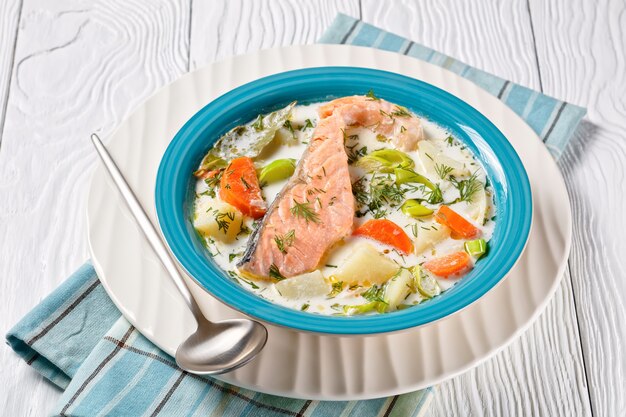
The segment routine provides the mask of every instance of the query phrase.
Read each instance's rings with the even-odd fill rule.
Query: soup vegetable
[[[492,191],[484,170],[468,148],[441,127],[371,93],[365,96],[344,97],[327,102],[304,105],[292,103],[282,109],[263,115],[226,133],[208,152],[194,173],[196,179],[193,224],[213,259],[234,280],[259,296],[288,307],[319,314],[348,315],[385,313],[413,306],[437,296],[460,280],[486,252],[495,224]]]

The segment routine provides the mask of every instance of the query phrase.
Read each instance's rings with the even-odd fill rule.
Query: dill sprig
[[[369,203],[370,209],[376,209],[386,204],[393,206],[403,202],[405,194],[401,187],[396,184],[389,175],[385,176],[378,176],[374,174],[371,179],[370,184],[370,201]]]
[[[216,222],[218,225],[218,230],[223,230],[223,233],[227,233],[229,229],[231,222],[235,220],[235,214],[232,212],[221,212],[216,210],[216,213],[214,217]]]
[[[441,179],[445,180],[448,176],[448,175],[455,169],[451,167],[444,164],[441,164],[435,163],[435,167],[434,167],[437,174]]]
[[[438,204],[443,202],[443,195],[441,190],[438,184],[436,184],[434,189],[427,192],[428,196],[427,200],[426,201],[430,204]]]
[[[391,114],[391,116],[400,117],[411,117],[411,113],[409,112],[407,108],[400,106],[396,106],[396,108]]]
[[[358,144],[358,143],[355,144],[350,146],[346,146],[346,151],[348,158],[348,164],[352,164],[358,160],[360,158],[366,155],[367,153],[367,148],[368,147],[364,146],[359,149],[355,149]],[[349,138],[352,137],[351,135]]]
[[[371,302],[380,302],[386,304],[388,303],[384,299],[384,286],[379,286],[374,284],[366,291],[361,294],[362,297]]]
[[[260,287],[255,284],[255,283],[240,276],[233,271],[228,271],[229,276],[235,281],[238,282],[243,282],[249,285],[254,289],[259,289]]]
[[[370,99],[371,100],[378,101],[381,99],[377,97],[372,89],[370,89],[366,95],[366,97]]]
[[[210,177],[204,179],[205,184],[207,185],[208,189],[206,192],[210,197],[215,198],[216,196],[216,190],[219,185],[224,171],[220,170],[217,174]]]
[[[240,179],[242,183],[243,183],[246,188],[246,189],[250,189],[251,187],[249,183],[247,182],[243,176],[241,176]]]
[[[455,202],[465,201],[466,202],[471,202],[474,196],[484,185],[477,179],[477,171],[470,176],[466,179],[462,180],[457,180],[453,177],[450,178],[450,180],[455,187],[459,192],[459,198],[456,199]]]
[[[291,247],[295,240],[295,230],[291,229],[290,231],[283,235],[275,235],[274,239],[278,248],[282,253],[287,254],[287,247]]]
[[[296,217],[300,217],[304,219],[307,223],[310,221],[314,223],[319,223],[320,221],[319,214],[315,212],[311,206],[311,203],[307,200],[301,203],[299,203],[293,198],[294,205],[290,209],[291,214]]]
[[[285,279],[285,278],[280,272],[278,268],[275,264],[272,263],[269,270],[269,274],[270,278],[273,278],[279,280]]]
[[[385,206],[395,207],[404,201],[406,190],[395,184],[390,175],[378,175],[374,174],[370,180],[368,188],[365,182],[365,177],[360,178],[352,184],[352,191],[359,206],[367,206],[367,210],[356,215],[360,217],[370,211],[375,218],[384,217],[387,213]]]
[[[292,124],[290,120],[286,120],[283,125],[283,127],[287,129],[291,134],[293,139],[296,139],[296,135]]]

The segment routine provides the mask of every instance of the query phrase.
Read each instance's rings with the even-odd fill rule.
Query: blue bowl
[[[158,219],[163,234],[173,253],[188,274],[212,295],[234,309],[261,321],[298,330],[330,334],[373,334],[397,331],[430,323],[459,311],[484,295],[504,278],[522,253],[530,231],[532,210],[530,186],[525,170],[517,154],[502,133],[483,115],[463,101],[440,89],[424,82],[393,73],[371,69],[347,67],[322,67],[291,71],[262,78],[239,87],[223,95],[204,107],[183,126],[171,142],[162,158],[157,175],[155,196]],[[192,174],[207,151],[220,136],[232,128],[249,121],[259,114],[280,108],[294,100],[304,104],[355,94],[365,94],[371,89],[380,97],[409,109],[448,129],[470,149],[485,167],[495,195],[497,223],[490,244],[490,252],[462,280],[441,295],[414,307],[391,313],[367,316],[328,316],[289,309],[259,297],[234,282],[214,262],[195,233],[190,218],[192,210],[194,181]]]

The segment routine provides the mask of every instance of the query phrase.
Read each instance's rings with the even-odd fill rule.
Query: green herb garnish
[[[370,89],[366,95],[366,97],[370,99],[375,101],[379,101],[381,99],[377,97],[372,89]]]
[[[387,305],[387,303],[384,299],[384,286],[372,285],[368,290],[361,294],[362,297],[371,302],[381,302]]]
[[[224,235],[228,232],[231,222],[235,220],[235,214],[232,212],[223,212],[217,211],[214,217],[216,222],[218,225],[218,230],[223,230]]]
[[[314,211],[310,204],[311,204],[307,199],[305,202],[299,203],[293,198],[294,205],[290,209],[291,214],[296,217],[300,217],[304,219],[307,223],[310,221],[314,223],[319,223],[320,221],[319,215]]]
[[[396,106],[396,108],[391,114],[391,116],[402,117],[410,117],[411,115],[409,111],[404,107],[400,106]]]
[[[465,201],[466,202],[471,202],[475,193],[479,191],[483,187],[482,183],[478,180],[477,175],[477,171],[468,178],[463,180],[456,180],[453,176],[449,179],[459,192],[459,198],[455,202]]]
[[[269,274],[270,278],[273,278],[279,280],[285,279],[285,278],[280,272],[278,268],[275,264],[272,263],[269,270]]]
[[[437,164],[436,162],[435,166],[435,170],[437,174],[441,179],[445,180],[450,173],[455,169],[451,167],[444,164]]]
[[[286,120],[283,125],[292,135],[293,138],[296,139],[296,137],[294,129],[290,120]]]
[[[275,235],[274,239],[278,248],[282,253],[287,254],[287,247],[291,247],[293,245],[295,238],[295,230],[291,229],[290,231],[283,235]]]

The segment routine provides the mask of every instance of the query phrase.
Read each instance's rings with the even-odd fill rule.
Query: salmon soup
[[[460,280],[486,253],[495,222],[492,190],[483,168],[468,149],[445,129],[412,113],[408,109],[380,99],[372,91],[366,96],[353,96],[307,105],[293,103],[282,109],[263,115],[226,133],[209,151],[194,174],[196,178],[193,223],[212,258],[233,280],[259,296],[284,306],[317,314],[338,315],[377,314],[407,308],[437,296]]]

